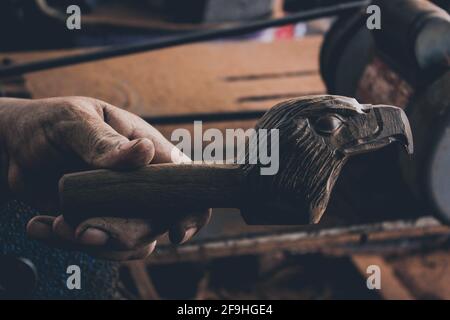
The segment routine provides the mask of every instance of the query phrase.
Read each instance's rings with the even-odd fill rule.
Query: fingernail
[[[52,234],[52,225],[44,222],[35,220],[35,221],[30,222],[27,227],[27,233],[31,238],[39,240],[46,239],[50,238]]]
[[[32,222],[42,224],[47,226],[52,227],[53,223],[55,219],[54,217],[40,217],[38,218],[34,218]]]
[[[182,240],[181,240],[180,244],[181,244],[187,241],[197,232],[197,228],[195,227],[191,227],[186,230]]]
[[[129,141],[125,143],[120,144],[119,146],[119,150],[131,149],[132,148],[137,144],[139,143],[139,138],[138,140],[130,141]]]
[[[123,145],[122,145],[120,149],[125,150],[129,152],[125,162],[127,163],[127,166],[135,166],[139,167],[150,163],[153,158],[155,153],[155,149],[153,143],[149,139],[145,138],[139,138],[139,139],[131,141]]]
[[[102,230],[95,228],[91,227],[89,228],[88,228],[79,235],[78,240],[81,244],[93,246],[100,246],[104,245],[108,242],[109,238],[108,234]]]
[[[133,149],[131,148],[135,148],[138,144],[142,142],[142,139],[138,139],[134,141],[130,141],[128,148]]]

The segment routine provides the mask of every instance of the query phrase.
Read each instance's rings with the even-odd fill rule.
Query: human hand
[[[179,155],[180,159],[172,159],[174,146],[168,141],[154,128],[138,116],[99,100],[83,97],[60,97],[34,100],[1,98],[0,102],[1,176],[2,194],[21,199],[44,211],[55,212],[58,208],[58,181],[64,173],[90,169],[107,168],[117,170],[126,170],[144,166],[150,163],[181,162],[190,161],[185,155]],[[86,220],[74,228],[67,223],[61,215],[57,217],[44,215],[36,216],[28,222],[27,231],[29,237],[57,247],[80,250],[105,259],[123,260],[144,258],[153,251],[158,237],[168,231],[171,242],[180,243],[187,241],[209,220],[210,212],[206,210],[200,214],[188,213],[180,214],[176,221],[155,218],[151,220],[111,218],[94,218]]]

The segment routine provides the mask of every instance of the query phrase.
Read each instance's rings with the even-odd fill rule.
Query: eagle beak
[[[364,137],[355,137],[356,139],[351,145],[347,145],[344,149],[344,154],[351,155],[377,150],[394,142],[400,142],[405,148],[408,154],[413,154],[413,140],[412,133],[408,118],[403,110],[397,107],[385,105],[367,105],[363,110],[365,114],[361,116],[365,117],[364,122],[366,124],[367,128],[364,133]]]

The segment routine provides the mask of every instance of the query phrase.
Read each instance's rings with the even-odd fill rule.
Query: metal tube
[[[354,10],[367,5],[371,1],[353,1],[327,7],[314,9],[293,14],[286,17],[264,21],[259,21],[248,23],[242,25],[215,30],[208,30],[192,32],[185,35],[181,35],[170,36],[163,39],[146,41],[128,45],[108,47],[85,53],[19,64],[0,68],[0,77],[5,77],[12,76],[76,64],[108,58],[171,47],[191,43],[207,41],[220,38],[231,37],[254,32],[258,30],[273,27],[280,26],[306,20],[329,16]]]

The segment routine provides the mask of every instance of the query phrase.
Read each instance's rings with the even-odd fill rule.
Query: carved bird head
[[[328,95],[301,97],[280,103],[268,111],[257,124],[256,129],[279,129],[279,171],[274,175],[260,175],[260,164],[252,165],[247,163],[242,166],[247,175],[249,196],[255,197],[254,206],[243,208],[241,212],[248,223],[289,224],[317,223],[325,211],[334,185],[345,162],[353,155],[373,151],[397,141],[402,143],[410,154],[413,150],[412,136],[407,117],[401,108],[382,105],[362,105],[352,98]],[[268,130],[267,140],[270,146],[270,130]],[[248,159],[249,150],[246,155]]]

